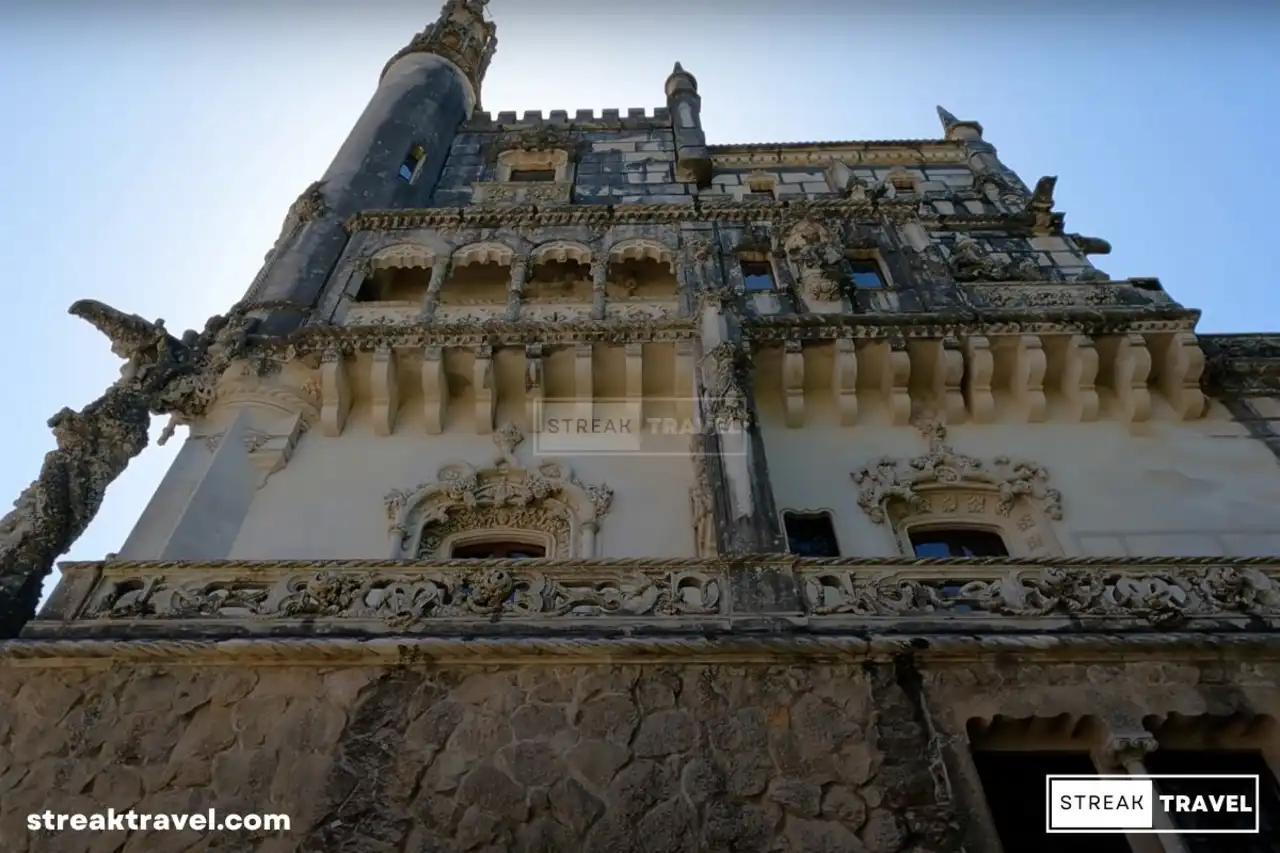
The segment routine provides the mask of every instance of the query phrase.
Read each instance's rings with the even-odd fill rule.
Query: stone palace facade
[[[7,851],[451,853],[457,851],[1016,853],[1080,849],[1080,836],[1043,837],[1045,773],[1262,773],[1265,823],[1279,832],[1280,710],[1280,336],[1206,335],[1155,278],[1113,280],[1091,263],[1109,244],[1065,230],[1050,176],[1028,185],[1003,165],[979,124],[940,110],[940,139],[708,145],[695,77],[676,64],[659,109],[487,114],[478,96],[498,39],[481,0],[449,0],[440,17],[387,64],[372,100],[324,176],[301,195],[238,311],[249,327],[234,349],[208,349],[217,374],[174,411],[189,433],[170,472],[117,555],[67,564],[48,603],[0,644],[0,847]],[[41,833],[23,826],[27,813],[108,809],[289,813],[290,833]],[[1086,839],[1095,852],[1280,851],[1261,839],[1132,834]],[[158,335],[147,348],[125,344],[126,384],[144,382],[156,356],[213,339]],[[118,341],[160,327],[81,307]],[[623,439],[605,434],[628,413],[647,429]],[[551,429],[557,404],[590,428]]]

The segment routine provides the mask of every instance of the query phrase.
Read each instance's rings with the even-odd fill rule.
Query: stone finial
[[[676,61],[673,70],[666,81],[664,89],[668,98],[677,93],[686,92],[696,94],[698,86],[696,78],[684,69],[681,63]]]
[[[436,22],[415,36],[407,46],[394,55],[383,70],[383,76],[398,59],[413,53],[434,53],[450,61],[462,71],[478,95],[481,84],[497,45],[496,26],[492,21],[486,20],[487,0],[447,0]]]
[[[962,139],[971,134],[976,134],[976,138],[981,138],[983,133],[982,125],[976,121],[961,120],[940,105],[936,107],[946,139]],[[965,134],[966,129],[970,134]]]

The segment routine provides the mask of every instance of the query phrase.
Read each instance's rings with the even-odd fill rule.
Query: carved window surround
[[[1193,716],[1174,713],[1163,717],[1153,716],[1143,721],[1159,748],[1175,750],[1246,750],[1260,752],[1274,774],[1280,779],[1280,725],[1271,715],[1261,714],[1205,715]]]
[[[487,467],[477,468],[463,461],[440,467],[435,480],[409,490],[394,490],[384,499],[392,538],[392,558],[448,558],[450,546],[466,535],[488,538],[500,531],[512,531],[518,536],[539,536],[549,557],[565,559],[595,556],[595,537],[601,518],[610,510],[613,492],[607,485],[583,485],[564,462],[543,459],[533,468],[522,467],[513,453],[524,437],[517,428],[509,424],[493,434],[501,454]]]
[[[562,149],[536,150],[515,149],[502,152],[497,159],[495,180],[490,182],[477,182],[473,184],[473,203],[520,203],[524,202],[567,203],[571,202],[573,182],[572,165],[569,151]],[[555,171],[554,181],[544,182],[512,182],[512,174],[516,171]]]
[[[912,458],[884,458],[850,475],[860,487],[858,506],[877,524],[890,523],[900,555],[912,555],[910,532],[927,526],[968,527],[997,531],[1003,536],[1011,557],[1059,556],[1063,553],[1049,522],[1062,518],[1061,493],[1047,485],[1050,476],[1044,468],[1032,462],[997,457],[989,462],[956,452],[946,441],[946,429],[938,423],[921,426],[931,445],[928,453]]]

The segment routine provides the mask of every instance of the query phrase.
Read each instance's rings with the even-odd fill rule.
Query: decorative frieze
[[[615,620],[636,627],[648,623],[661,630],[701,633],[709,623],[732,629],[736,614],[758,623],[751,598],[735,599],[734,576],[753,567],[712,559],[575,560],[289,561],[254,563],[70,563],[64,567],[75,578],[89,571],[100,575],[70,612],[42,613],[29,632],[38,636],[54,625],[63,637],[163,622],[167,632],[183,633],[186,622],[208,636],[260,633],[301,636],[338,630],[360,633],[469,632],[479,624],[539,625],[544,631],[592,632]],[[800,610],[787,618],[806,620],[815,629],[899,633],[905,623],[933,634],[991,635],[992,641],[1012,630],[1059,634],[1215,631],[1229,625],[1280,625],[1280,563],[1272,559],[1091,559],[1087,558],[931,560],[910,558],[812,560],[776,555],[763,561],[781,578],[794,578],[801,591]],[[813,637],[815,655],[826,640]]]

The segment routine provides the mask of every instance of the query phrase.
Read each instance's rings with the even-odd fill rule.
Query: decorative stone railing
[[[714,633],[767,630],[817,634],[866,633],[1055,633],[1271,630],[1280,625],[1280,559],[1156,559],[809,560],[767,555],[711,560],[555,560],[404,562],[400,561],[154,562],[66,563],[59,588],[23,636],[204,636],[366,634],[471,635],[477,633]]]

